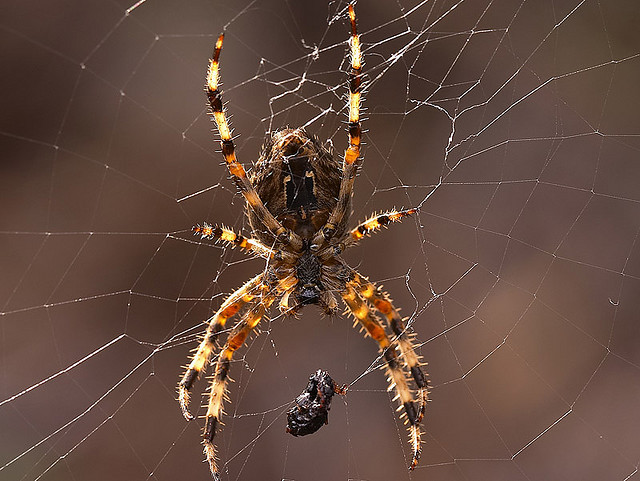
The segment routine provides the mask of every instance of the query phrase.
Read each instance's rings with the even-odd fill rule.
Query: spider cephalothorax
[[[386,367],[391,389],[395,390],[408,426],[412,453],[411,470],[416,466],[421,452],[421,423],[427,400],[427,382],[404,322],[388,296],[347,264],[340,255],[344,249],[356,245],[364,236],[414,213],[415,209],[390,211],[373,216],[352,229],[348,229],[354,180],[360,164],[360,107],[362,80],[360,45],[354,10],[350,4],[349,13],[351,28],[351,71],[349,77],[349,145],[340,161],[314,137],[301,128],[281,130],[268,137],[252,174],[248,175],[236,158],[234,144],[224,111],[219,86],[219,60],[223,39],[222,34],[218,39],[207,77],[206,91],[212,114],[221,137],[222,152],[230,173],[247,202],[247,213],[253,237],[247,238],[221,226],[205,224],[193,228],[198,235],[244,249],[247,253],[267,259],[266,269],[229,296],[208,322],[207,331],[179,385],[179,400],[184,416],[191,419],[188,409],[190,388],[215,354],[215,370],[211,386],[203,436],[204,450],[214,478],[219,478],[213,439],[222,414],[229,369],[233,356],[276,300],[282,313],[292,314],[309,304],[317,304],[325,313],[334,314],[341,298],[356,321],[377,343]],[[217,339],[232,317],[234,322],[221,349],[217,349]],[[374,311],[383,316],[391,332],[390,336]]]

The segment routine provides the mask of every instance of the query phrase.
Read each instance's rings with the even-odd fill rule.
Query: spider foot
[[[428,397],[429,392],[427,388],[423,388],[418,390],[418,400],[419,398],[418,404],[416,424],[420,424],[424,416],[426,409],[426,405],[429,400]]]
[[[205,445],[204,453],[208,461],[212,477],[214,481],[220,481],[220,474],[217,468],[215,458],[215,453],[214,449],[212,445],[209,447]]]
[[[409,466],[410,471],[414,470],[417,465],[420,458],[422,449],[421,444],[422,443],[421,438],[420,421],[422,417],[422,412],[424,409],[423,405],[419,405],[417,410],[413,402],[408,402],[403,404],[404,410],[404,414],[406,414],[405,423],[409,424],[408,428],[409,434],[409,440],[412,451],[412,460]]]
[[[178,399],[180,408],[182,413],[184,417],[187,421],[194,419],[194,416],[190,413],[188,409],[190,398],[189,390],[198,376],[198,371],[193,369],[188,369],[178,387]]]
[[[215,432],[218,421],[217,417],[213,416],[207,416],[205,425],[203,446],[204,444],[204,453],[210,468],[211,474],[214,480],[215,481],[220,481],[220,475],[217,467],[215,447],[213,443],[213,439],[215,435]]]
[[[188,421],[194,419],[194,416],[189,412],[188,407],[190,398],[189,393],[186,389],[181,386],[179,389],[178,399],[181,411],[184,418]]]
[[[412,471],[416,468],[420,458],[422,450],[421,445],[421,438],[420,427],[417,425],[412,425],[409,429],[413,454],[411,463],[409,466],[409,470]]]

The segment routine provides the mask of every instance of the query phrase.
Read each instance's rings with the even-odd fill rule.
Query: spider
[[[390,390],[395,389],[405,423],[408,427],[412,457],[409,468],[414,470],[421,453],[421,423],[428,398],[427,380],[413,346],[413,335],[408,333],[403,320],[388,295],[346,263],[340,255],[345,248],[357,245],[362,238],[393,222],[398,222],[417,210],[391,210],[371,217],[352,229],[348,229],[353,184],[362,159],[360,155],[361,132],[360,111],[362,84],[361,51],[354,6],[348,5],[351,30],[350,49],[348,147],[341,162],[313,136],[301,128],[285,128],[268,136],[254,171],[250,176],[236,158],[234,144],[223,106],[220,89],[219,62],[224,34],[219,36],[210,62],[205,89],[213,118],[221,138],[222,153],[229,171],[247,203],[247,214],[253,237],[247,238],[223,226],[204,224],[193,227],[196,235],[243,249],[246,253],[266,259],[267,264],[264,270],[230,295],[208,321],[207,330],[178,387],[178,399],[184,418],[194,419],[188,410],[190,390],[209,362],[215,363],[203,433],[204,452],[214,479],[219,480],[214,440],[221,418],[232,357],[277,299],[281,313],[294,314],[307,304],[317,304],[326,314],[335,315],[338,305],[336,295],[340,296],[355,320],[378,345],[387,372]],[[218,337],[232,318],[235,323],[228,332],[224,346],[217,346]],[[392,333],[391,338],[372,309],[383,315]]]

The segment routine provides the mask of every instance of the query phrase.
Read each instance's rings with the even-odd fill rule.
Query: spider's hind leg
[[[362,130],[360,119],[360,113],[362,90],[362,59],[360,38],[357,32],[355,11],[353,5],[348,6],[351,28],[350,48],[351,62],[351,69],[349,75],[349,118],[348,127],[349,145],[344,154],[342,175],[337,205],[332,211],[328,220],[315,237],[313,243],[317,245],[324,245],[338,231],[338,227],[345,221],[349,214],[351,198],[356,175],[362,160],[360,156],[360,150]]]
[[[205,91],[211,108],[211,112],[221,138],[222,153],[230,173],[234,178],[239,189],[250,207],[263,221],[268,230],[282,243],[299,251],[302,247],[302,240],[299,235],[284,227],[265,206],[263,202],[258,195],[243,166],[236,159],[235,148],[227,118],[223,109],[222,94],[219,88],[220,82],[219,59],[225,34],[221,34],[216,43],[213,57],[210,61]]]

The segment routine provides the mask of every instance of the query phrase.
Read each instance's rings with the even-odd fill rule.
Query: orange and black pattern
[[[207,322],[207,329],[178,386],[178,400],[185,419],[194,419],[189,410],[190,393],[197,379],[213,364],[213,370],[203,431],[204,452],[214,479],[221,479],[214,439],[221,425],[231,365],[235,355],[275,302],[282,314],[294,315],[307,305],[314,304],[328,315],[337,315],[338,303],[341,299],[359,327],[376,342],[392,390],[408,429],[411,458],[409,469],[415,469],[421,453],[422,434],[421,427],[428,398],[428,385],[414,337],[388,295],[349,266],[341,256],[343,249],[357,245],[365,237],[417,213],[417,209],[391,210],[372,216],[352,229],[348,226],[354,182],[362,160],[360,111],[363,91],[362,51],[353,4],[348,6],[350,41],[348,146],[341,160],[333,156],[333,151],[303,128],[285,128],[270,134],[250,175],[236,158],[235,147],[222,100],[219,62],[224,36],[219,36],[210,62],[205,89],[212,116],[221,138],[222,153],[228,170],[246,201],[251,238],[223,226],[206,223],[192,228],[196,235],[265,259],[264,270],[230,295]],[[316,427],[306,424],[300,432],[311,433]],[[321,405],[320,414],[328,412],[328,404]]]

